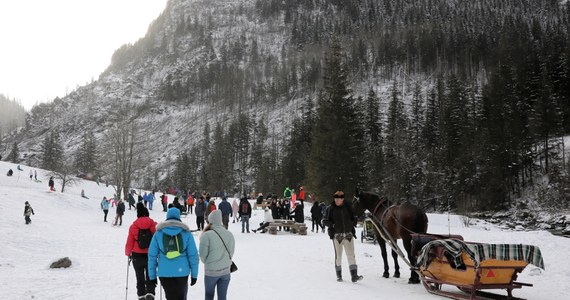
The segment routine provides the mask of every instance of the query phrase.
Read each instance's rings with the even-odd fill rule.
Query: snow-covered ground
[[[125,299],[136,299],[135,276],[131,266],[127,283],[127,257],[123,254],[128,227],[136,217],[136,212],[127,210],[121,227],[113,227],[114,208],[109,211],[108,223],[104,223],[99,204],[103,196],[111,197],[114,192],[112,188],[89,181],[81,181],[60,194],[60,183],[56,182],[57,192],[48,192],[46,172],[38,170],[39,183],[29,180],[29,168],[25,166],[20,174],[13,163],[0,162],[0,282],[3,286],[0,299]],[[334,253],[331,242],[326,234],[309,232],[305,237],[279,231],[276,236],[256,233],[242,234],[240,224],[229,224],[236,239],[235,261],[240,269],[232,275],[228,299],[328,299],[444,299],[426,292],[422,285],[407,285],[409,272],[403,269],[402,278],[383,279],[381,275],[383,269],[379,247],[369,242],[356,242],[356,257],[363,280],[355,284],[347,280],[341,283],[336,282],[334,267]],[[429,214],[429,232],[461,234],[466,240],[490,243],[520,243],[538,245],[542,251],[545,263],[545,272],[530,264],[517,280],[535,285],[514,291],[514,295],[529,299],[566,299],[570,293],[570,262],[566,257],[570,244],[570,239],[554,236],[545,231],[507,231],[481,221],[467,228],[463,226],[460,217],[452,215]],[[198,283],[189,289],[189,299],[204,299],[203,270],[200,269]],[[72,267],[67,269],[49,269],[50,263],[66,255],[73,261]],[[25,225],[23,214],[24,201],[29,201],[35,212],[31,225]],[[257,227],[263,216],[262,210],[255,210],[251,222],[252,229]],[[151,212],[151,217],[159,222],[164,220],[166,214],[156,209]],[[189,215],[184,221],[192,228],[196,228],[194,215]],[[343,257],[344,278],[349,278],[347,262]],[[14,176],[6,177],[9,167],[15,171]],[[80,198],[81,189],[85,190],[88,199]],[[306,215],[309,215],[310,203],[306,207]],[[194,235],[198,243],[199,232]],[[356,229],[359,238],[361,229]],[[310,231],[310,221],[306,221]]]

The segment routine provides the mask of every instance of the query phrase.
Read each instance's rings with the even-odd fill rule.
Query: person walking
[[[195,209],[197,230],[203,230],[204,228],[205,218],[204,220],[206,209],[206,205],[203,196],[199,196],[198,200],[197,200]]]
[[[34,170],[34,180],[37,181],[38,181],[37,176],[37,170]]]
[[[122,226],[122,217],[125,211],[125,206],[124,202],[120,199],[117,199],[116,214],[115,220],[113,226]]]
[[[188,226],[180,220],[180,209],[172,207],[167,210],[166,221],[159,223],[156,227],[156,231],[152,239],[148,252],[148,268],[150,280],[156,285],[159,278],[167,300],[185,300],[188,288],[188,279],[190,276],[190,286],[195,285],[197,281],[199,261],[198,251],[193,237]]]
[[[133,191],[129,192],[128,196],[129,210],[131,210],[131,208],[136,208],[134,209],[138,208],[135,206],[136,202],[136,201],[133,195]]]
[[[150,280],[148,272],[148,248],[153,235],[156,230],[156,222],[149,217],[149,211],[142,203],[138,203],[136,207],[137,215],[137,219],[130,225],[125,246],[125,255],[131,259],[135,272],[137,283],[137,295],[139,300],[153,300],[155,293],[155,284]]]
[[[333,244],[336,256],[335,259],[335,269],[337,277],[337,281],[342,282],[342,257],[343,251],[346,252],[352,282],[356,282],[364,278],[357,273],[357,267],[354,250],[355,232],[355,228],[357,220],[352,211],[350,205],[346,204],[344,200],[345,195],[343,191],[338,190],[333,195],[334,201],[331,205],[327,213],[325,220],[325,225],[328,226],[328,231],[330,239],[333,240]]]
[[[311,212],[312,227],[311,231],[314,232],[316,226],[316,231],[318,234],[319,230],[319,226],[321,228],[322,214],[321,208],[318,201],[314,201],[311,208],[310,212]]]
[[[103,197],[103,198],[100,205],[102,210],[103,210],[104,214],[104,222],[107,222],[107,217],[109,209],[109,202],[106,197]]]
[[[25,217],[25,224],[31,224],[31,220],[30,216],[35,214],[32,207],[31,206],[28,201],[25,201],[24,215]]]
[[[252,209],[251,205],[247,199],[246,197],[242,197],[240,201],[239,208],[239,216],[241,220],[242,224],[242,231],[240,232],[244,233],[244,230],[247,230],[247,233],[250,233],[249,226],[249,218],[251,217]]]
[[[222,199],[222,200],[218,206],[218,210],[222,211],[221,212],[222,219],[222,223],[225,229],[228,229],[229,221],[229,220],[233,213],[231,203],[230,205],[226,198],[225,195]]]
[[[200,258],[204,264],[204,270],[205,300],[213,300],[217,288],[217,300],[227,300],[227,292],[231,278],[230,266],[232,265],[232,259],[235,248],[235,240],[233,234],[227,230],[222,225],[222,214],[221,210],[216,210],[208,216],[209,225],[204,230],[200,238],[200,243],[199,248]]]
[[[30,181],[31,180],[33,180],[33,173],[32,169],[30,169],[29,174]]]
[[[149,210],[153,210],[153,204],[155,200],[155,195],[154,191],[150,192],[149,192],[148,196],[147,194],[148,200],[148,206],[147,206]]]
[[[239,221],[238,213],[239,207],[237,200],[238,199],[234,199],[232,203],[232,211],[233,219],[232,223],[236,223],[234,222]]]

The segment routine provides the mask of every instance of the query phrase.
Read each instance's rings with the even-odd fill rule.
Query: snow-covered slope
[[[113,196],[113,189],[90,181],[81,181],[64,192],[48,192],[46,172],[38,169],[38,176],[42,183],[31,181],[28,177],[30,167],[22,166],[25,171],[18,172],[13,164],[0,161],[0,239],[0,281],[3,287],[1,299],[125,299],[136,299],[134,271],[130,268],[127,282],[127,259],[123,252],[128,228],[136,216],[135,211],[126,210],[122,227],[114,227],[109,223],[104,223],[99,204],[103,196]],[[229,228],[236,238],[236,253],[234,257],[239,269],[232,277],[228,297],[235,300],[268,299],[319,299],[334,300],[392,298],[407,299],[441,299],[427,293],[422,285],[407,285],[407,271],[403,271],[403,279],[385,279],[380,276],[383,269],[378,245],[358,241],[355,246],[357,262],[364,281],[354,284],[347,281],[337,284],[334,269],[334,250],[326,234],[310,232],[305,237],[280,232],[275,236],[264,234],[242,234],[240,224],[231,224]],[[529,299],[565,299],[570,292],[570,261],[565,257],[570,245],[570,239],[554,236],[544,231],[520,232],[505,231],[482,221],[468,228],[463,227],[459,216],[430,214],[430,232],[462,234],[466,240],[493,243],[515,243],[534,244],[541,248],[546,268],[543,272],[530,264],[517,280],[536,285],[513,292],[517,296]],[[197,285],[189,288],[189,299],[203,299],[203,272],[201,268]],[[49,270],[50,263],[66,255],[74,262],[70,269]],[[31,225],[24,225],[23,209],[25,201],[29,201],[35,212]],[[251,223],[253,229],[263,219],[263,212],[255,209]],[[164,213],[156,209],[151,212],[151,217],[158,221],[164,220]],[[192,228],[196,228],[194,215],[183,220]],[[348,278],[347,261],[343,260],[344,275]],[[80,192],[83,188],[90,199],[80,198]],[[8,168],[15,170],[14,176],[6,177]],[[110,210],[109,221],[114,217],[114,210]],[[305,209],[309,216],[310,203]],[[195,233],[197,241],[200,235]]]

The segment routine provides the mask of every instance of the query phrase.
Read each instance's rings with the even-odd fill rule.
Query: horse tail
[[[415,227],[413,231],[417,233],[427,233],[428,225],[428,221],[427,214],[420,208],[418,208],[416,214],[416,221],[414,227]]]

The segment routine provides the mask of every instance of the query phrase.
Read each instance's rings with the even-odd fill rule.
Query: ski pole
[[[162,293],[161,284],[159,281],[159,288],[160,300],[162,300]]]
[[[129,255],[128,260],[127,268],[126,285],[126,289],[125,300],[127,300],[128,296],[128,283],[129,269],[131,261],[131,257]]]

